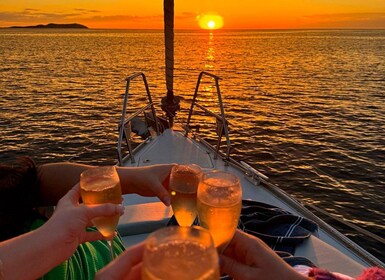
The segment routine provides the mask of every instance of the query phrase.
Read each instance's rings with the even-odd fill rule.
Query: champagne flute
[[[202,169],[198,165],[194,164],[187,164],[185,165],[177,165],[172,168],[170,175],[171,203],[174,214],[177,221],[180,226],[191,226],[193,223],[197,215],[196,203],[197,190],[202,174]]]
[[[143,258],[142,275],[142,280],[159,280],[163,279],[172,280],[178,280],[182,279],[187,280],[199,279],[200,280],[217,280],[219,277],[219,265],[218,254],[216,250],[210,232],[203,228],[194,226],[190,227],[170,226],[158,230],[150,234],[146,240]]]
[[[108,203],[121,204],[122,200],[121,187],[119,177],[117,172],[115,166],[106,166],[102,167],[98,167],[89,169],[81,173],[80,180],[80,184],[81,196],[84,204],[89,205]],[[92,222],[102,235],[107,238],[107,242],[110,250],[111,260],[115,259],[114,258],[113,248],[112,244],[115,230],[119,220],[119,215],[108,217],[97,217],[91,220]]]
[[[213,237],[214,243],[219,253],[223,252],[226,247],[231,240],[237,227],[241,210],[242,202],[242,190],[239,178],[235,175],[228,172],[215,170],[217,171],[211,171],[204,174],[198,188],[197,197],[197,207],[201,226],[208,229]]]

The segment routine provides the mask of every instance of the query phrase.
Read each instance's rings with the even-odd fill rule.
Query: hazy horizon
[[[263,2],[251,0],[235,1],[219,1],[211,0],[181,1],[175,0],[174,7],[175,29],[187,29],[204,28],[199,21],[206,16],[216,16],[221,22],[215,21],[219,25],[214,28],[237,29],[339,29],[385,29],[385,1],[381,0],[364,1],[358,0],[340,0],[330,1],[322,0],[306,1],[300,0],[286,1],[272,0],[268,2]],[[38,0],[29,3],[19,0],[2,0],[0,4],[0,26],[33,25],[43,22],[58,22],[67,23],[80,22],[92,29],[163,29],[163,0],[150,0],[133,2],[117,0],[107,3],[102,1],[82,2],[71,0],[58,0],[54,2]]]
[[[203,30],[198,27],[194,28],[174,28],[174,30],[185,30],[205,32],[214,32],[212,31],[218,32],[222,30],[225,31],[231,30],[230,31],[254,30],[258,30],[262,31],[264,30],[268,31],[279,30],[385,30],[385,27],[375,28],[335,28],[331,27],[319,28],[293,28],[295,27],[289,28],[228,28],[224,27],[220,29],[216,30]],[[87,29],[98,30],[152,30],[163,31],[163,27],[155,28],[134,28],[102,27],[90,27],[85,24],[77,22],[67,23],[49,22],[47,23],[38,23],[31,25],[18,25],[4,26],[0,26],[0,28],[9,28],[16,27],[21,28],[25,27],[27,28],[32,26],[33,27],[40,25],[56,24],[59,25],[79,24],[87,27]],[[76,27],[72,29],[77,29]]]

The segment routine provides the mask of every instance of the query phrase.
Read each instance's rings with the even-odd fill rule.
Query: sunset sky
[[[175,29],[193,29],[200,28],[196,18],[205,14],[213,14],[221,16],[224,24],[223,28],[230,29],[275,29],[298,28],[375,28],[385,29],[385,0],[270,0],[266,1],[254,0],[175,0]],[[80,23],[92,28],[153,29],[163,29],[163,0],[110,0],[106,1],[96,0],[84,0],[80,1],[68,0],[0,0],[0,27],[29,25],[53,23]]]

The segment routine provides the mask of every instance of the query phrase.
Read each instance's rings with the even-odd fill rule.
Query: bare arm
[[[158,196],[166,205],[170,205],[170,196],[168,190],[168,179],[172,164],[164,164],[162,165],[156,165],[145,167],[117,167],[118,172],[121,182],[123,195],[124,194],[136,193],[143,196]],[[57,163],[45,164],[38,166],[38,177],[40,188],[40,195],[41,201],[45,206],[56,205],[59,199],[72,188],[75,184],[79,182],[80,174],[85,170],[95,166],[68,162],[61,163]]]
[[[145,167],[138,167],[134,168],[122,167],[118,167],[118,173],[121,181],[122,189],[122,193],[126,194],[135,193],[144,196],[150,197],[157,196],[165,205],[169,206],[171,201],[169,190],[169,177],[173,164],[161,164]]]
[[[40,198],[43,205],[41,206],[51,206],[56,205],[60,198],[62,198],[72,187],[78,183],[80,178],[80,174],[85,170],[94,166],[81,164],[66,162],[61,163],[53,163],[45,164],[38,166],[38,179],[40,187]]]
[[[4,279],[37,279],[57,265],[71,256],[79,244],[104,238],[98,231],[88,232],[85,229],[94,217],[106,216],[111,216],[124,213],[122,205],[106,204],[94,206],[79,205],[80,192],[78,185],[72,189],[60,200],[56,209],[52,217],[41,227],[35,230],[0,243],[0,258],[3,263],[3,267]]]
[[[3,263],[3,267],[4,279],[23,279],[23,277],[27,277],[29,279],[36,279],[41,276],[52,268],[59,264],[61,260],[57,254],[49,254],[55,251],[56,253],[58,240],[55,240],[55,236],[48,232],[43,228],[39,228],[39,229],[0,243],[0,257]],[[36,263],[37,257],[42,258]],[[53,251],[52,248],[56,248]]]

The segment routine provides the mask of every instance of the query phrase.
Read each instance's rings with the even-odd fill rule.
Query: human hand
[[[86,242],[91,242],[96,240],[105,239],[101,233],[97,231],[86,231],[86,227],[92,225],[91,220],[96,217],[104,216],[105,217],[117,215],[122,215],[124,211],[124,207],[121,205],[111,204],[89,205],[79,204],[80,194],[80,190],[79,183],[60,199],[52,216],[44,225],[44,229],[47,233],[47,238],[54,237],[57,241],[58,247],[56,248],[59,255],[60,253],[63,260],[69,258],[74,252],[79,244]]]
[[[291,280],[304,280],[308,278],[298,273],[276,254],[268,245],[258,238],[238,230],[237,230],[231,242],[220,257],[221,261],[221,271],[236,279],[255,280],[261,279],[266,280],[284,279]]]
[[[128,169],[124,167],[118,167],[117,170],[121,181],[122,189],[123,193],[136,193],[143,196],[150,197],[156,196],[167,206],[169,206],[171,202],[171,197],[169,191],[169,178],[172,167],[176,164],[158,164],[154,165],[132,169]]]
[[[96,274],[95,280],[108,279],[118,279],[133,280],[137,280],[141,279],[141,274],[143,254],[145,245],[145,243],[143,242],[129,248],[117,258],[106,266]]]

